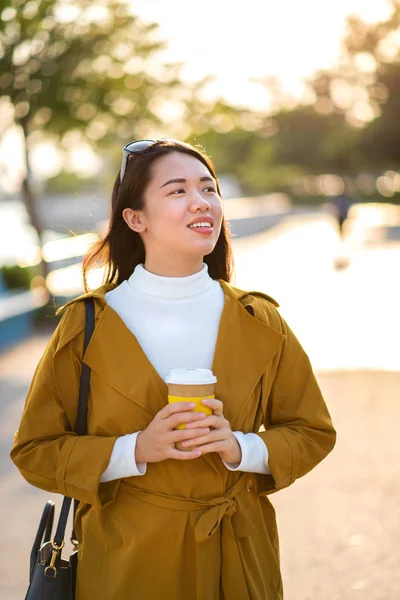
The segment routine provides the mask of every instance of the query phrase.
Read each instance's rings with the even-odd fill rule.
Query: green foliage
[[[210,130],[200,136],[189,138],[191,142],[201,144],[212,157],[218,173],[230,173],[238,178],[246,195],[263,194],[274,191],[290,191],[297,180],[308,174],[336,173],[343,174],[357,172],[357,143],[359,132],[351,128],[346,122],[343,114],[320,115],[312,106],[300,106],[291,110],[283,110],[271,116],[264,116],[260,125],[256,131],[247,131],[242,128],[236,127],[225,134]]]
[[[355,124],[359,127],[356,135],[350,135],[350,146],[353,162],[351,172],[356,167],[378,173],[384,169],[396,169],[400,167],[400,148],[398,143],[400,132],[400,105],[398,101],[400,90],[400,47],[398,41],[398,33],[400,29],[400,2],[391,0],[392,13],[387,19],[378,23],[369,24],[354,16],[347,20],[347,31],[344,41],[344,50],[339,66],[330,72],[319,73],[310,84],[318,101],[331,104],[332,112],[344,114],[350,125]],[[329,143],[334,146],[342,138],[342,145],[344,152],[348,147],[350,127],[342,128],[340,136],[333,135]],[[371,114],[364,121],[358,119],[360,105]],[[337,91],[342,88],[342,97]]]
[[[153,105],[162,90],[166,91],[179,85],[178,67],[159,64],[154,68],[154,58],[163,45],[156,37],[156,24],[145,24],[131,13],[129,3],[118,0],[99,1],[84,0],[74,3],[67,3],[60,0],[9,0],[2,3],[0,43],[0,94],[9,98],[15,108],[15,121],[28,126],[28,133],[45,127],[47,133],[62,136],[68,131],[78,129],[93,143],[110,139],[135,137],[136,126],[145,122],[158,124],[161,120]]]
[[[345,42],[348,59],[351,64],[355,64],[358,58],[368,56],[375,64],[375,69],[372,76],[358,71],[353,79],[362,84],[368,95],[370,105],[374,108],[378,116],[365,127],[360,137],[359,146],[363,157],[369,166],[377,168],[400,168],[400,151],[398,142],[400,131],[400,106],[398,100],[400,89],[400,48],[398,42],[398,34],[400,26],[400,2],[391,0],[392,12],[388,19],[376,24],[366,24],[354,17],[348,21],[348,32]]]
[[[19,289],[24,289],[29,290],[31,287],[31,283],[34,278],[40,274],[40,270],[37,265],[32,267],[23,267],[16,265],[3,265],[0,269],[2,281],[4,282],[5,286],[8,290]]]
[[[343,115],[339,113],[321,114],[317,112],[313,106],[301,106],[289,111],[282,111],[275,115],[278,131],[274,137],[275,143],[275,159],[278,164],[296,164],[306,172],[323,173],[329,172],[348,173],[352,171],[354,166],[353,161],[354,153],[350,152],[355,145],[356,139],[356,134],[347,124]]]
[[[400,167],[400,147],[399,143],[400,135],[400,107],[398,99],[400,94],[400,62],[395,64],[381,65],[377,74],[380,84],[385,86],[387,93],[387,101],[382,105],[381,112],[381,116],[367,125],[362,134],[360,140],[360,150],[368,164],[375,167],[387,169],[395,169]]]
[[[94,178],[86,179],[88,178],[83,179],[75,173],[67,172],[63,170],[56,176],[49,178],[45,181],[44,189],[43,191],[47,194],[61,194],[78,192],[85,188],[88,184],[92,185],[94,182]]]
[[[218,174],[228,173],[235,176],[240,182],[243,192],[247,195],[265,193],[269,188],[271,169],[273,163],[272,146],[268,139],[263,137],[258,133],[248,131],[237,127],[228,132],[219,133],[211,129],[200,135],[189,139],[190,142],[200,144],[212,158]]]

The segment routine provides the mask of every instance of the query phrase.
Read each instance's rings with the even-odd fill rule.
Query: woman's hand
[[[200,437],[184,442],[183,446],[189,448],[195,444],[198,448],[203,455],[210,452],[217,452],[226,463],[239,465],[241,461],[241,448],[236,438],[232,433],[229,421],[223,415],[223,404],[220,400],[214,399],[205,399],[200,402],[213,410],[213,415],[205,418],[202,422],[201,426],[211,428],[210,432]],[[191,423],[186,426],[189,431],[194,427],[196,427],[196,423]]]
[[[197,438],[206,436],[210,431],[209,426],[203,426],[203,422],[206,417],[205,413],[194,412],[190,410],[196,406],[194,403],[182,402],[175,402],[177,403],[168,404],[160,411],[156,415],[147,428],[139,433],[137,437],[136,444],[135,457],[136,463],[144,463],[159,462],[168,459],[188,460],[198,458],[203,453],[197,449],[189,451],[183,451],[175,448],[176,442],[181,442],[188,439],[193,440],[195,446]],[[190,429],[177,430],[176,427],[182,424],[191,424]]]

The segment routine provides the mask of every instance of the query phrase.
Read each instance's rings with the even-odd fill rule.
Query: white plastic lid
[[[202,385],[216,383],[217,379],[214,375],[211,370],[207,369],[200,368],[192,369],[186,369],[180,368],[178,369],[172,369],[166,378],[165,381],[170,384],[191,385]]]

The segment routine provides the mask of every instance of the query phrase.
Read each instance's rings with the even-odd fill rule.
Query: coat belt
[[[239,598],[243,600],[250,600],[244,572],[245,570],[238,547],[238,538],[247,537],[256,532],[255,528],[240,509],[236,501],[236,497],[244,488],[249,479],[248,475],[243,473],[236,482],[224,495],[207,500],[187,498],[153,492],[121,483],[120,490],[133,494],[142,500],[155,506],[180,511],[203,511],[196,523],[194,533],[196,541],[200,543],[212,537],[221,523],[222,529],[222,582],[224,590],[224,596],[226,600],[235,600]]]

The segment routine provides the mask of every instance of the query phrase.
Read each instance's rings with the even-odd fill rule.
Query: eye
[[[175,190],[171,193],[171,195],[182,194],[180,193],[185,193],[185,190],[182,188]]]
[[[206,189],[205,187],[203,191],[207,191],[212,193],[216,193],[216,191],[214,187],[212,186],[208,186]]]

